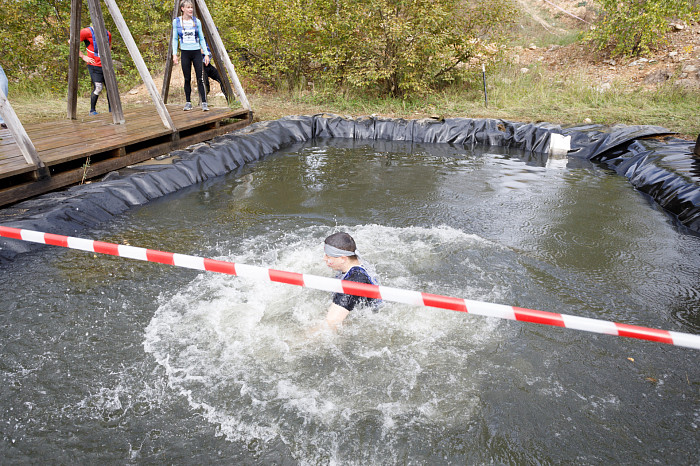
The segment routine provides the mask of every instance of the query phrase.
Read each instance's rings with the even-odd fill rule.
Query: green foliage
[[[303,89],[312,82],[319,87],[327,85],[367,92],[371,95],[396,97],[419,96],[464,79],[471,66],[478,66],[498,52],[497,41],[506,37],[500,34],[516,13],[511,0],[209,0],[207,4],[234,64],[244,71],[278,88]],[[57,94],[66,92],[69,52],[70,0],[0,0],[0,51],[3,67],[15,86],[42,87]],[[119,0],[118,6],[151,72],[160,72],[168,54],[174,0]],[[111,52],[121,87],[129,87],[139,81],[134,64],[104,3],[102,9],[107,28],[113,35]],[[80,63],[80,89],[89,90],[89,76]],[[90,22],[87,1],[83,1],[81,26],[85,28]]]
[[[3,67],[12,83],[12,87],[18,86],[29,89],[42,89],[58,94],[64,93],[67,85],[69,50],[71,2],[64,0],[0,0],[0,48]],[[147,64],[153,67],[161,67],[167,53],[167,42],[170,31],[170,18],[173,5],[170,0],[119,0],[118,6]],[[104,3],[102,9],[107,29],[112,33],[112,54],[119,82],[128,86],[137,80],[135,66]],[[81,89],[88,91],[90,81],[87,71],[81,62],[79,78]],[[82,28],[90,25],[90,15],[85,0],[81,12]]]
[[[515,11],[508,1],[484,0],[251,0],[219,0],[216,12],[220,29],[226,26],[225,41],[238,51],[244,66],[273,85],[302,86],[308,81],[333,83],[370,91],[380,95],[401,96],[407,94],[420,94],[460,78],[465,72],[467,62],[484,51],[484,39],[508,21]],[[226,18],[235,18],[235,24],[227,28]]]
[[[640,55],[647,55],[655,48],[664,43],[670,19],[690,20],[694,17],[698,17],[700,10],[699,5],[688,0],[599,0],[601,10],[600,17],[594,28],[588,33],[588,38],[594,42],[599,50],[606,50],[611,56]]]

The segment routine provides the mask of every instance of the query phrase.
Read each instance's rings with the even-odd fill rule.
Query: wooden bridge
[[[134,63],[151,97],[153,105],[123,111],[122,107],[103,16],[99,0],[87,0],[95,39],[99,48],[107,93],[110,97],[111,113],[79,119],[76,114],[77,102],[79,47],[82,0],[71,0],[70,44],[67,107],[68,119],[23,126],[6,96],[0,89],[0,113],[9,129],[0,129],[0,207],[73,184],[200,142],[245,126],[252,122],[252,110],[204,0],[195,0],[195,8],[220,75],[222,88],[226,90],[228,106],[204,112],[198,109],[184,112],[181,105],[173,106],[167,103],[173,61],[172,54],[168,53],[163,86],[159,93],[115,0],[104,0]],[[180,0],[174,0],[173,19],[178,15]],[[239,110],[231,110],[230,106],[237,100],[243,108]]]
[[[251,123],[253,114],[246,109],[232,110],[228,107],[214,108],[207,112],[196,109],[185,113],[179,104],[166,106],[177,131],[173,132],[163,125],[154,106],[147,106],[124,110],[124,124],[114,125],[110,113],[73,120],[69,119],[29,125],[24,127],[35,148],[38,156],[48,170],[48,176],[43,175],[36,165],[27,162],[10,131],[6,129],[0,129],[0,206],[9,204],[70,185],[188,146],[243,127]]]

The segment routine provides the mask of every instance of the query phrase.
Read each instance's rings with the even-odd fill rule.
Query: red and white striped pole
[[[22,229],[0,226],[0,237],[70,248],[193,269],[234,275],[260,280],[283,283],[332,292],[337,292],[419,306],[426,306],[480,315],[568,328],[591,332],[654,341],[679,346],[700,349],[700,335],[663,330],[575,316],[476,301],[401,289],[278,270],[181,254],[161,251]]]

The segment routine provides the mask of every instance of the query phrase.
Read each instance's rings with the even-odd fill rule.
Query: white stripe
[[[380,296],[384,300],[420,306],[424,306],[422,295],[423,294],[419,292],[383,286],[379,286]]]
[[[72,237],[67,237],[67,244],[68,248],[82,250],[90,252],[94,252],[94,241],[80,238]]]
[[[561,314],[565,327],[568,328],[598,333],[613,335],[618,335],[618,332],[617,328],[613,322],[606,321],[582,317]]]
[[[45,233],[30,230],[26,230],[22,229],[20,232],[21,238],[26,241],[28,241],[45,244]]]
[[[671,337],[674,345],[700,349],[700,335],[698,335],[668,331]]]
[[[134,247],[125,245],[118,245],[119,256],[138,260],[147,261],[147,249],[138,247]]]
[[[259,280],[270,281],[269,273],[267,268],[236,263],[235,265],[236,275],[240,277],[250,278]]]
[[[510,306],[469,300],[465,300],[468,313],[478,315],[494,317],[512,320],[516,320],[514,309]]]
[[[311,288],[331,292],[343,293],[342,285],[340,280],[327,277],[323,277],[312,275],[308,275],[304,274],[303,278],[305,286]]]
[[[173,256],[174,264],[176,266],[188,268],[192,269],[205,270],[204,263],[204,259],[200,257],[175,253]]]

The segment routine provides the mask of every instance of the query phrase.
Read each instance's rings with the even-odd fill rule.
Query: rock
[[[522,74],[526,74],[530,72],[529,68],[521,68],[520,70]]]
[[[672,30],[675,31],[681,31],[685,29],[685,25],[681,23],[672,23],[671,26]]]
[[[538,47],[533,43],[532,43],[527,47],[531,50],[536,50]]]
[[[672,74],[669,70],[665,69],[660,69],[648,74],[644,79],[645,84],[660,84],[665,82],[671,78]]]
[[[593,123],[591,122],[593,121],[589,118],[585,118],[584,121],[584,123],[589,124]]]
[[[699,67],[695,65],[689,64],[690,65],[686,65],[682,68],[682,72],[691,75],[689,74],[694,74],[698,72]]]
[[[634,61],[629,64],[630,67],[635,66],[642,65],[648,62],[649,60],[646,58],[641,58],[639,59]]]

